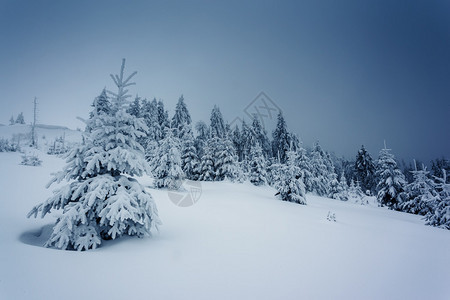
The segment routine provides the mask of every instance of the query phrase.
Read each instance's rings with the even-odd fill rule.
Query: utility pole
[[[31,132],[32,138],[32,146],[36,148],[37,148],[37,143],[35,133],[36,135],[35,130],[37,114],[37,99],[38,98],[34,97],[34,115],[32,127],[32,134]]]

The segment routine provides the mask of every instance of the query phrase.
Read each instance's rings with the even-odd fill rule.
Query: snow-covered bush
[[[54,191],[54,195],[42,203],[36,206],[29,212],[28,217],[40,215],[42,217],[54,210],[62,210],[62,214],[57,220],[52,233],[45,245],[49,247],[53,246],[60,249],[71,249],[82,250],[93,249],[101,244],[102,239],[113,239],[125,235],[142,237],[150,234],[152,228],[156,228],[160,223],[156,206],[151,196],[140,183],[131,177],[140,176],[149,171],[149,167],[144,158],[143,149],[136,139],[144,135],[147,128],[143,120],[130,115],[126,110],[128,105],[127,87],[133,84],[130,80],[135,73],[124,79],[123,74],[125,63],[123,59],[120,75],[111,76],[118,88],[118,93],[111,93],[112,97],[109,111],[99,110],[97,106],[87,122],[84,144],[76,147],[67,154],[66,165],[63,170],[56,174],[48,186],[55,182],[68,181],[67,185]]]
[[[42,162],[36,154],[25,154],[27,155],[23,155],[22,158],[21,164],[23,165],[30,166],[39,166],[43,163]]]
[[[336,216],[334,212],[328,211],[327,218],[328,221],[332,222],[336,222]]]
[[[18,148],[16,144],[14,144],[7,139],[1,138],[0,139],[0,152],[14,152],[18,151]]]
[[[55,139],[48,149],[47,154],[52,155],[57,155],[62,154],[68,152],[68,148],[65,142],[63,137],[60,137]]]

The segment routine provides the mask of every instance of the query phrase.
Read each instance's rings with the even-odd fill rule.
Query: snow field
[[[49,190],[45,189],[51,173],[61,170],[64,163],[60,158],[43,154],[38,155],[44,161],[41,167],[22,166],[20,153],[0,153],[0,167],[3,172],[0,181],[0,299],[77,299],[81,297],[108,299],[132,298],[137,299],[390,299],[447,299],[450,294],[450,236],[447,230],[426,226],[419,216],[392,211],[371,205],[365,206],[315,196],[307,194],[307,206],[279,201],[274,195],[276,191],[269,186],[255,187],[249,183],[239,184],[227,182],[202,182],[202,196],[195,205],[185,208],[175,206],[169,199],[166,190],[147,189],[155,199],[163,225],[153,238],[126,238],[105,242],[98,249],[84,252],[54,250],[41,247],[49,230],[45,228],[44,233],[39,237],[42,227],[54,223],[57,214],[53,213],[44,219],[25,219],[29,210],[52,194],[53,186]],[[335,213],[337,222],[330,222],[325,219],[329,211]],[[152,179],[145,177],[139,179],[146,187],[151,185]]]

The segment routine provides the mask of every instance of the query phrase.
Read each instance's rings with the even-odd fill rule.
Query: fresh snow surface
[[[420,217],[379,208],[374,205],[362,205],[308,195],[306,206],[280,201],[274,197],[275,190],[266,186],[256,187],[248,183],[241,184],[226,182],[202,182],[202,193],[198,203],[188,208],[177,207],[169,200],[167,191],[148,188],[157,203],[163,224],[153,238],[122,238],[115,241],[104,242],[100,248],[84,252],[54,250],[42,247],[58,213],[53,213],[44,219],[27,219],[26,215],[31,208],[51,195],[53,187],[45,189],[51,173],[61,170],[64,163],[60,158],[41,153],[42,167],[20,166],[21,153],[0,153],[0,242],[0,299],[288,299],[450,299],[450,231],[426,226]],[[138,179],[146,186],[151,185],[151,178],[146,177]],[[335,213],[336,222],[327,221],[328,212]]]

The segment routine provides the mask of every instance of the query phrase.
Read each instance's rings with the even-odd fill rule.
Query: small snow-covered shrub
[[[22,160],[21,164],[23,165],[30,166],[39,166],[43,163],[42,162],[37,155],[33,154],[28,154],[30,155],[24,155],[22,156]]]
[[[336,218],[335,213],[333,213],[330,211],[329,211],[327,216],[327,220],[331,222],[336,222]]]
[[[52,155],[59,155],[65,153],[67,153],[69,149],[68,148],[65,144],[64,139],[60,137],[60,138],[55,139],[53,143],[49,148],[47,152],[47,154]]]
[[[8,139],[0,138],[0,152],[15,152],[18,150],[17,146],[10,142]]]

